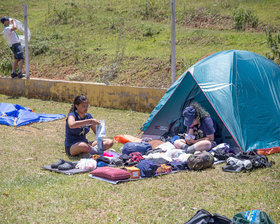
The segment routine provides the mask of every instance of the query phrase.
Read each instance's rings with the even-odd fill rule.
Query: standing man
[[[3,17],[1,18],[1,22],[4,26],[4,28],[3,32],[5,39],[10,43],[8,43],[11,49],[14,54],[14,61],[12,65],[12,70],[11,77],[14,78],[21,78],[25,76],[22,73],[22,71],[24,60],[23,50],[21,45],[20,40],[15,30],[17,29],[15,21],[12,18],[11,20],[7,17]],[[19,69],[18,73],[16,73],[16,69],[17,65],[19,65]],[[11,22],[12,26],[9,26]]]

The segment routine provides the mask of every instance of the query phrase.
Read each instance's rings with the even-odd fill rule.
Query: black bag
[[[197,212],[188,222],[184,223],[187,224],[233,224],[232,220],[224,216],[214,213],[213,215],[207,211],[203,209],[202,209],[198,211]]]

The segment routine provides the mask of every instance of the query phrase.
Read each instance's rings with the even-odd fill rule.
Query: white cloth
[[[92,159],[81,159],[76,166],[76,168],[80,169],[89,170],[93,170],[97,167],[97,163],[96,160]]]
[[[168,142],[164,142],[166,143],[163,143],[156,147],[157,148],[159,148],[163,150],[164,151],[166,151],[170,149],[175,149],[175,147],[172,143]]]
[[[15,31],[11,31],[11,28],[13,27],[8,26],[10,27],[5,27],[3,31],[4,38],[5,38],[9,46],[11,47],[13,44],[20,43],[20,40],[18,36]]]

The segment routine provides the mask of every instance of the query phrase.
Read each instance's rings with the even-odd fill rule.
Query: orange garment
[[[265,155],[269,155],[280,152],[280,147],[274,147],[276,148],[267,149],[261,150],[263,149],[256,151],[259,153],[257,154]]]
[[[141,139],[130,135],[124,134],[120,135],[118,135],[114,137],[114,139],[116,142],[124,144],[128,142],[141,142]]]

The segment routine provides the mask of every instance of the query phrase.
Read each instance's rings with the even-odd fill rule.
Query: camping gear
[[[59,165],[61,165],[66,162],[62,159],[59,160],[59,161],[53,164],[51,164],[51,168],[53,168],[57,169]]]
[[[160,145],[164,143],[165,142],[156,139],[148,142],[151,146],[153,151],[155,149]]]
[[[279,136],[280,130],[280,66],[266,58],[253,52],[236,50],[228,50],[219,52],[206,57],[199,61],[182,74],[180,78],[170,87],[154,109],[141,129],[144,132],[142,138],[150,137],[154,139],[160,139],[160,137],[167,134],[172,128],[172,124],[178,121],[183,122],[182,111],[193,101],[198,103],[208,112],[217,124],[217,132],[215,137],[216,143],[227,143],[231,146],[237,146],[245,152],[255,149],[270,149],[280,146],[280,140]]]
[[[250,211],[246,211],[238,213],[233,216],[233,220],[234,224],[274,224],[274,223],[271,219],[264,211],[256,210],[252,210]]]
[[[114,139],[116,142],[124,144],[128,142],[141,142],[141,139],[130,135],[124,134],[120,135],[118,135],[114,137]]]
[[[271,167],[271,166],[273,162],[269,162],[267,157],[264,155],[259,155],[257,150],[251,150],[253,151],[245,152],[241,152],[236,155],[233,155],[227,159],[227,165],[223,167],[222,166],[223,171],[230,172],[239,172],[243,170],[249,170],[258,168],[262,168]]]
[[[173,171],[178,170],[185,170],[186,168],[186,163],[179,161],[174,161],[176,160],[172,161],[166,165],[172,166],[171,167]]]
[[[54,169],[63,170],[67,170],[74,169],[75,168],[75,164],[69,161],[66,161],[62,159],[59,160],[59,161],[53,164],[51,164],[51,168]]]
[[[199,210],[198,210],[196,214],[187,222],[184,224],[235,224],[230,219],[222,215],[221,215],[214,213],[213,215],[207,211],[203,209]]]
[[[35,113],[30,109],[17,104],[4,103],[0,103],[0,124],[17,127],[35,122],[45,122],[63,118],[66,116],[62,114],[49,114]]]
[[[171,166],[169,166],[165,164],[159,164],[161,165],[157,168],[156,173],[157,174],[166,174],[172,172],[172,170]]]
[[[91,175],[104,178],[111,180],[120,180],[129,179],[130,177],[130,173],[127,171],[122,169],[110,167],[100,167],[90,172]]]
[[[159,166],[159,165],[156,164],[152,161],[154,160],[146,159],[144,160],[143,160],[137,165],[137,168],[141,169],[140,170],[140,176],[143,177],[151,177],[155,175],[156,173],[156,171]]]
[[[140,169],[136,167],[132,166],[133,167],[125,167],[124,169],[130,173],[130,179],[139,179],[140,177]]]
[[[140,161],[144,159],[141,153],[139,152],[134,152],[129,154],[130,160],[129,158],[128,162],[135,162],[139,163]]]
[[[97,167],[97,163],[96,160],[92,159],[81,159],[76,166],[76,168],[80,169],[89,170],[93,170]]]
[[[75,164],[71,162],[67,161],[66,160],[63,164],[59,165],[57,169],[60,170],[70,170],[75,168]]]
[[[230,172],[239,172],[243,170],[251,170],[253,166],[250,160],[243,160],[237,159],[233,157],[229,157],[226,161],[226,166],[223,166],[222,169],[223,171]]]
[[[214,157],[209,152],[203,151],[201,152],[197,152],[189,157],[187,160],[187,167],[191,170],[200,170],[208,168],[212,166],[214,162]]]
[[[141,143],[133,142],[129,142],[125,143],[122,149],[122,154],[126,154],[128,155],[133,152],[140,152],[142,155],[146,154],[147,151],[152,149],[151,145],[145,142]]]
[[[96,133],[97,145],[98,149],[103,150],[104,150],[103,144],[103,140],[105,136],[106,138],[106,134],[105,121],[104,120],[100,120],[100,124],[98,125],[96,125]]]
[[[269,150],[258,150],[258,154],[263,155],[269,155],[280,152],[280,147],[276,147]]]
[[[51,165],[45,165],[47,166],[42,166],[43,169],[55,172],[60,173],[67,175],[72,175],[76,174],[89,172],[90,171],[86,170],[75,168],[75,165],[73,169],[64,170],[60,170],[56,168],[51,168]]]

